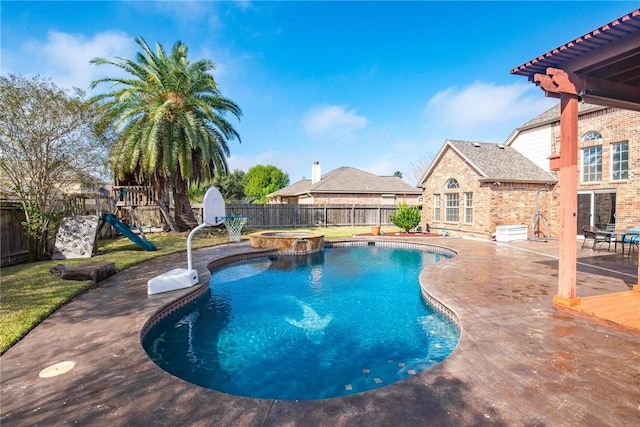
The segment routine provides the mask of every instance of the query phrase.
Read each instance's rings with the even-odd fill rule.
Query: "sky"
[[[177,40],[189,46],[189,60],[211,59],[216,65],[213,75],[223,95],[237,103],[242,110],[242,118],[227,117],[241,136],[241,141],[230,141],[229,169],[246,171],[257,164],[274,165],[288,174],[291,183],[311,176],[312,163],[319,160],[323,174],[346,165],[382,176],[402,172],[404,180],[413,186],[447,139],[502,143],[520,126],[557,103],[524,77],[512,75],[509,70],[638,8],[638,1],[496,1],[319,2],[307,1],[1,1],[0,6],[0,74],[40,75],[49,78],[60,87],[85,89],[90,94],[109,89],[104,84],[89,92],[88,88],[93,79],[122,76],[116,67],[90,65],[91,58],[134,58],[139,49],[134,40],[139,35],[152,45],[159,42],[168,52]]]

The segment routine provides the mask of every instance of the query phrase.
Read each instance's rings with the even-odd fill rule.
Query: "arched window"
[[[458,189],[459,187],[457,180],[452,178],[447,181],[446,186],[447,189]]]
[[[599,132],[595,131],[590,131],[586,133],[585,133],[582,138],[582,142],[584,142],[603,139],[602,138],[602,136]]]

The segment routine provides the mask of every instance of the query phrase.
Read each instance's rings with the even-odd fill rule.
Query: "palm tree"
[[[199,182],[211,178],[215,172],[227,173],[226,159],[229,155],[228,141],[236,138],[241,142],[239,134],[225,117],[225,113],[229,112],[239,119],[242,113],[238,105],[221,95],[216,82],[210,73],[215,67],[211,60],[200,60],[191,63],[187,58],[188,47],[180,41],[176,41],[169,57],[161,44],[157,43],[154,53],[143,38],[134,39],[142,51],[137,53],[135,60],[120,58],[115,59],[93,58],[91,64],[117,66],[132,76],[126,78],[106,77],[91,82],[91,89],[102,83],[111,83],[111,91],[91,98],[103,116],[103,128],[115,130],[116,135],[110,154],[110,162],[116,176],[122,177],[132,173],[144,178],[163,194],[167,195],[167,185],[170,185],[173,194],[176,222],[180,230],[185,231],[198,225],[188,198],[188,181]]]

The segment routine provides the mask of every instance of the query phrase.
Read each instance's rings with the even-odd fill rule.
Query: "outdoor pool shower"
[[[548,229],[547,225],[547,221],[544,215],[540,213],[539,208],[539,197],[540,193],[548,191],[546,188],[542,188],[536,191],[535,208],[535,212],[532,216],[531,227],[531,241],[542,240],[547,241],[549,237]],[[538,239],[535,235],[541,233],[544,235],[544,239]]]

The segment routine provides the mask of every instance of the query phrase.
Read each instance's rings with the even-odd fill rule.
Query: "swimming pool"
[[[460,332],[455,325],[423,301],[418,282],[419,271],[445,257],[431,252],[398,248],[372,247],[333,247],[311,255],[258,258],[229,264],[213,271],[209,291],[202,297],[163,319],[144,336],[143,345],[152,360],[168,372],[194,384],[227,393],[250,397],[296,400],[309,400],[342,396],[382,387],[416,374],[442,361],[455,349]]]

